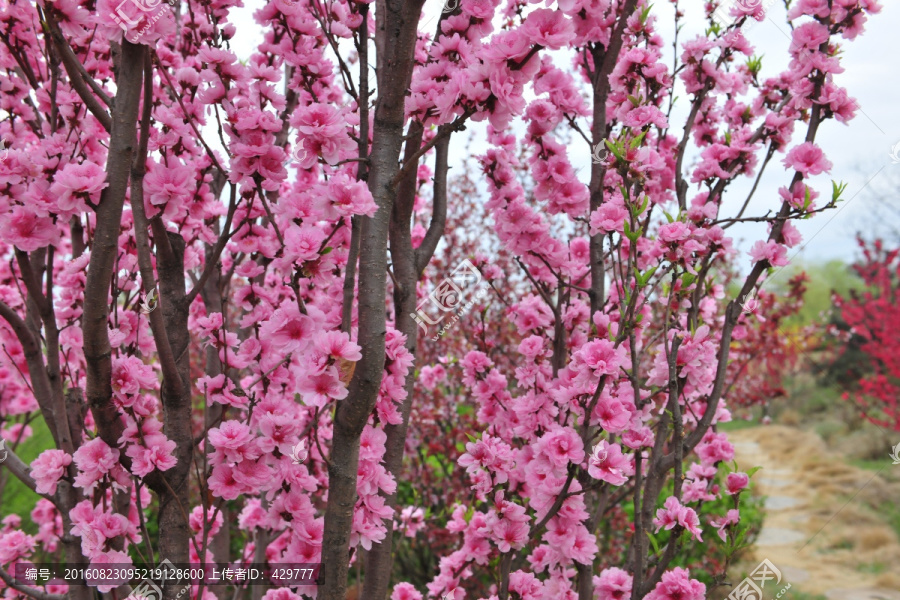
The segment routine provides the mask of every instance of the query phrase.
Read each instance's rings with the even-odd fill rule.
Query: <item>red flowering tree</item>
[[[835,296],[834,301],[848,334],[859,342],[853,344],[862,355],[868,368],[852,390],[844,392],[844,398],[853,402],[859,407],[864,417],[880,427],[900,432],[900,358],[897,332],[900,325],[900,249],[888,249],[880,239],[869,243],[859,240],[863,257],[853,268],[866,285],[862,291],[851,291],[848,297]],[[835,365],[840,364],[838,356]]]
[[[3,155],[0,164],[0,336],[3,342],[0,430],[9,444],[2,467],[32,490],[39,535],[26,534],[11,515],[0,534],[0,577],[8,595],[87,599],[94,592],[82,581],[36,586],[12,578],[12,567],[49,555],[75,566],[125,565],[166,559],[177,564],[322,563],[317,598],[344,599],[350,563],[362,567],[364,599],[464,598],[467,581],[486,580],[497,598],[702,598],[707,588],[677,563],[684,547],[711,526],[733,547],[739,538],[739,501],[747,476],[720,470],[734,450],[715,425],[730,418],[732,341],[754,320],[741,304],[801,238],[791,222],[835,206],[840,188],[824,203],[807,180],[831,168],[814,138],[824,121],[852,119],[856,104],[838,84],[840,39],[854,39],[879,6],[874,0],[796,0],[789,11],[793,34],[790,69],[767,78],[741,30],[748,19],[764,19],[761,3],[735,3],[727,25],[712,18],[719,3],[707,3],[705,34],[680,43],[673,68],[662,62],[664,42],[651,4],[637,0],[566,0],[536,8],[521,0],[464,0],[446,4],[431,33],[421,0],[273,0],[254,14],[264,39],[244,63],[231,51],[236,0],[39,0],[12,0],[0,9]],[[452,471],[467,488],[445,522],[448,549],[426,590],[391,580],[393,524],[421,518],[398,512],[398,484],[407,442],[435,432],[451,461],[425,464],[423,469]],[[485,122],[487,149],[474,156],[481,174],[461,186],[493,220],[492,236],[464,237],[465,256],[446,255],[424,274],[447,229],[451,134]],[[777,153],[784,153],[785,181],[765,215],[728,212],[722,199],[735,178],[760,176]],[[764,223],[736,298],[726,298],[719,271],[738,260],[724,228],[738,221]],[[460,407],[471,440],[460,449],[455,431],[428,427],[447,405],[413,412],[413,403],[444,380],[451,393],[433,396]],[[603,562],[597,535],[605,522],[634,532],[618,544],[617,565]],[[456,363],[444,372],[416,357],[442,339],[455,339]],[[28,465],[17,455],[36,422],[47,429],[53,443]],[[685,122],[671,124],[675,85],[684,86],[690,107]],[[467,315],[480,316],[472,341],[447,336]],[[311,592],[297,587],[266,590],[266,598],[289,600]],[[711,522],[710,502],[732,496],[734,509]],[[190,586],[192,598],[214,598],[220,592],[198,579]],[[124,580],[92,583],[102,592],[129,593]],[[575,172],[578,156],[592,157],[589,175]],[[169,580],[162,589],[167,600],[183,593]],[[480,283],[489,286],[477,300],[464,301]],[[676,29],[685,17],[675,2]]]

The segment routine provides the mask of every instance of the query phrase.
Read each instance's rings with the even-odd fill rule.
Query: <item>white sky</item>
[[[851,259],[856,254],[855,232],[874,223],[871,213],[874,202],[870,194],[876,188],[884,189],[894,182],[900,185],[900,165],[891,160],[892,147],[900,142],[900,121],[897,117],[900,82],[896,56],[891,49],[900,34],[900,1],[883,0],[883,11],[868,21],[865,34],[854,41],[844,41],[843,73],[836,78],[857,101],[860,108],[855,119],[848,126],[829,120],[820,128],[817,140],[834,165],[830,174],[813,178],[813,184],[820,193],[820,205],[831,197],[831,179],[849,183],[842,202],[837,209],[796,224],[804,236],[804,245],[798,259],[816,260],[836,258]],[[770,9],[766,20],[747,29],[746,35],[759,54],[764,55],[762,76],[773,76],[787,67],[790,29],[784,24],[785,9],[779,0]],[[784,154],[776,154],[746,214],[759,215],[779,207],[778,188],[788,183],[790,177],[779,163]],[[252,14],[266,0],[245,0],[245,7],[236,10],[232,21],[239,26],[232,46],[241,59],[249,57],[261,38],[261,30],[254,22]],[[701,0],[682,0],[681,5],[688,6],[680,41],[690,39],[703,31]],[[745,250],[756,240],[766,237],[765,225],[745,224],[728,229],[738,247]],[[669,43],[672,38],[673,6],[664,0],[657,0],[652,7],[658,18],[657,28]],[[569,154],[574,167],[584,173],[589,169],[590,151],[579,138],[574,138]],[[725,202],[742,203],[752,183],[747,179],[731,186]],[[426,0],[426,29],[431,31],[443,4],[437,0]],[[483,147],[484,124],[474,124],[469,128],[481,139],[473,147],[479,152]],[[687,104],[685,94],[681,92],[681,114],[676,106],[673,123],[683,122]],[[799,139],[805,127],[798,123],[794,137]],[[452,143],[461,149],[463,136],[457,135]],[[451,152],[451,156],[461,156],[462,152]],[[788,256],[795,256],[796,248]]]

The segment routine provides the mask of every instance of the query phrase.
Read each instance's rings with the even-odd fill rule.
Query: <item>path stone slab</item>
[[[785,566],[780,569],[783,576],[782,583],[802,583],[808,581],[810,577],[809,572],[803,569],[787,566]]]
[[[900,593],[893,591],[881,589],[868,588],[866,589],[836,589],[826,592],[825,596],[830,600],[900,600]]]
[[[755,545],[762,547],[773,546],[788,545],[797,543],[806,539],[806,535],[798,531],[788,529],[769,527],[764,526],[761,531]]]
[[[746,452],[756,452],[761,449],[760,445],[756,442],[752,441],[736,441],[731,444],[737,449]]]
[[[784,487],[790,485],[792,482],[788,480],[769,478],[761,478],[759,481],[762,485],[770,487]]]
[[[772,510],[782,510],[796,507],[796,506],[800,505],[800,501],[794,498],[786,496],[768,496],[765,501],[765,508]]]

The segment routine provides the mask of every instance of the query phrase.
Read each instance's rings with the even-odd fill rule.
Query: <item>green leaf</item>
[[[637,231],[633,232],[633,233],[629,238],[632,243],[636,243],[638,239],[642,236],[643,232],[643,228],[639,228]]]
[[[762,469],[762,467],[761,466],[757,466],[747,471],[748,478],[749,477],[753,478],[752,477],[755,473]]]
[[[839,201],[841,196],[848,186],[848,184],[843,182],[838,183],[832,179],[833,190],[832,203]]]
[[[635,150],[642,143],[644,138],[646,134],[646,130],[632,140],[629,146],[631,150]]]
[[[654,553],[659,553],[659,544],[654,535],[652,535],[648,530],[646,533],[653,547],[654,551]]]
[[[686,289],[692,285],[696,279],[696,275],[690,273],[686,273],[681,277],[682,285],[682,289]]]
[[[608,139],[604,141],[609,151],[620,161],[624,161],[625,159],[623,150],[620,146],[618,142],[614,142]]]
[[[638,215],[640,215],[644,213],[649,203],[649,196],[645,196],[639,212]]]

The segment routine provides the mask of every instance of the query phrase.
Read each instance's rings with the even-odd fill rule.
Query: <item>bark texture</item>
[[[358,343],[362,349],[362,357],[355,369],[346,399],[338,403],[334,421],[333,441],[329,467],[329,494],[326,508],[319,593],[320,600],[345,600],[350,552],[349,544],[354,506],[357,498],[356,487],[360,436],[374,407],[383,375],[386,331],[385,300],[387,268],[387,242],[395,190],[392,182],[397,173],[404,126],[404,99],[410,84],[413,66],[417,24],[424,0],[380,0],[376,7],[377,82],[379,94],[374,113],[373,141],[370,155],[368,186],[378,207],[375,217],[361,219],[358,307],[359,319]]]

